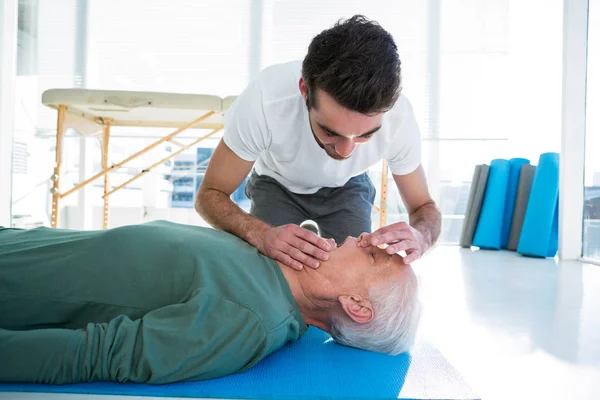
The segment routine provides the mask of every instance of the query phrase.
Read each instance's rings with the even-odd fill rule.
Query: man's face
[[[403,262],[402,257],[397,254],[390,255],[384,250],[375,246],[363,247],[359,246],[357,238],[349,237],[335,249],[331,251],[328,263],[334,267],[332,273],[339,276],[333,279],[343,282],[344,286],[354,286],[354,288],[347,287],[344,289],[355,289],[368,292],[369,289],[384,286],[388,284],[392,281],[398,281],[406,279],[414,279],[414,274],[411,267]]]
[[[367,116],[347,109],[338,104],[335,100],[324,91],[317,89],[315,94],[316,104],[311,106],[309,112],[309,121],[315,139],[331,158],[338,160],[343,160],[349,158],[358,146],[368,141],[381,126],[382,113]],[[302,78],[300,84],[300,89],[305,99],[308,95],[307,89]]]

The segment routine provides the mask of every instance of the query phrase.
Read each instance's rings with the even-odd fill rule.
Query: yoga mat
[[[465,216],[463,223],[459,245],[466,248],[470,247],[472,244],[473,237],[479,218],[489,174],[489,166],[485,164],[482,164],[475,167],[471,183]]]
[[[327,333],[312,326],[301,339],[285,346],[245,372],[213,380],[162,385],[95,383],[57,386],[32,384],[0,384],[0,392],[32,392],[127,395],[163,397],[242,399],[305,399],[309,398],[330,399],[395,399],[416,398],[473,399],[478,398],[457,372],[433,346],[419,342],[410,354],[391,356],[342,346],[332,341]]]
[[[485,249],[494,249],[499,250],[501,247],[504,216],[506,201],[506,195],[509,176],[509,164],[508,160],[502,159],[494,159],[490,164],[490,171],[483,202],[481,212],[473,240],[473,245]]]
[[[515,204],[521,170],[522,166],[530,163],[529,160],[522,158],[513,158],[509,160],[509,176],[507,185],[506,200],[502,230],[502,235],[501,248],[506,249],[508,244],[511,230],[512,220]]]
[[[526,164],[522,166],[519,181],[514,210],[512,217],[511,227],[507,249],[512,251],[516,251],[519,241],[530,193],[534,175],[536,170],[536,166]]]
[[[518,245],[517,252],[523,255],[539,257],[554,257],[558,249],[558,200],[559,170],[559,153],[545,153],[540,156],[533,181],[528,204]]]

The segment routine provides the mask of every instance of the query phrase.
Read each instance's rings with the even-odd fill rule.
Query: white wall
[[[10,226],[11,222],[12,163],[13,135],[14,99],[14,88],[16,64],[17,18],[18,0],[0,0],[0,226]]]
[[[560,166],[559,209],[559,257],[564,260],[577,259],[582,256],[582,237],[584,170],[585,148],[587,52],[588,12],[588,0],[564,0],[563,65],[563,73],[562,88],[563,92],[562,121],[562,138]]]

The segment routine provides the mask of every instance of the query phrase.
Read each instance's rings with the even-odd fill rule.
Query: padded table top
[[[42,103],[49,107],[58,109],[59,105],[67,106],[67,118],[70,127],[74,127],[78,132],[84,135],[96,135],[101,128],[103,120],[112,119],[111,126],[161,127],[170,128],[178,128],[209,112],[215,113],[192,128],[209,129],[222,127],[224,114],[235,100],[237,96],[230,96],[223,98],[214,95],[109,90],[69,89],[48,89],[42,95]]]

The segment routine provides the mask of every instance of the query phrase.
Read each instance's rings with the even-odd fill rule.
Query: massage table
[[[51,227],[58,227],[60,200],[103,176],[104,186],[103,228],[108,228],[109,208],[109,196],[142,176],[155,167],[217,133],[223,129],[223,115],[235,100],[235,96],[222,98],[214,95],[104,90],[72,89],[49,89],[42,94],[42,104],[57,110],[56,149],[56,162],[52,176],[52,190]],[[69,127],[83,136],[101,136],[102,170],[93,176],[62,192],[60,186],[64,134]],[[175,128],[173,132],[158,139],[134,154],[115,164],[108,165],[109,153],[109,143],[112,127]],[[169,142],[179,147],[177,151],[149,166],[127,181],[113,188],[109,185],[109,173],[121,167],[165,142]],[[183,144],[175,138],[186,130],[194,130],[202,132],[191,143]]]
[[[219,97],[214,95],[107,90],[71,89],[49,89],[42,94],[42,103],[46,106],[57,110],[56,133],[56,158],[54,170],[51,176],[52,188],[51,227],[58,228],[60,200],[102,177],[104,181],[103,200],[103,228],[107,229],[109,221],[109,196],[142,176],[155,167],[223,130],[223,116],[235,100],[237,96]],[[70,128],[84,136],[101,136],[102,170],[91,177],[66,190],[61,191],[61,167],[63,156],[63,143],[65,131]],[[112,127],[175,128],[173,132],[158,139],[134,154],[115,164],[108,165],[109,153],[109,144]],[[109,173],[121,167],[165,142],[169,142],[179,147],[177,151],[149,166],[127,181],[113,188],[109,185]],[[385,226],[387,210],[388,169],[385,159],[382,163],[382,175],[380,193],[380,205],[374,207],[380,214],[379,226]],[[180,143],[175,137],[189,130],[204,131],[189,144]]]

